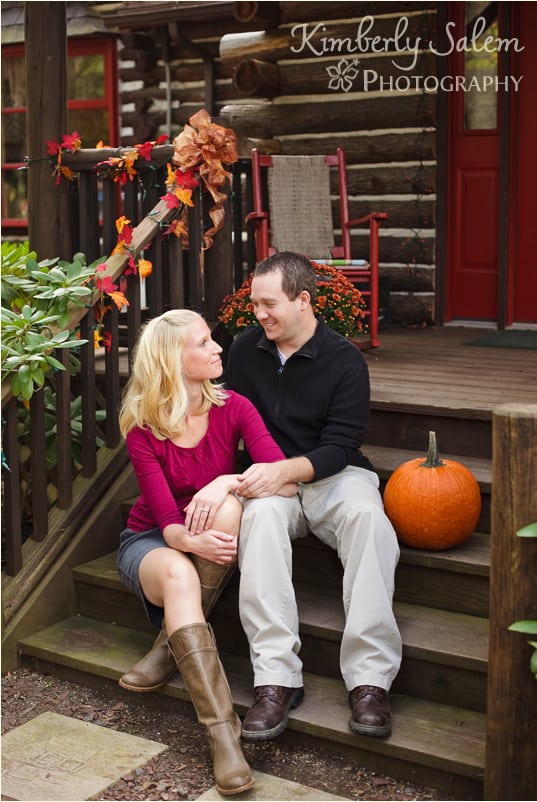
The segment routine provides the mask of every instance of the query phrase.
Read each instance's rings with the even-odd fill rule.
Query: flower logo
[[[354,81],[358,75],[359,71],[355,66],[359,63],[359,59],[348,60],[343,57],[337,64],[326,67],[330,80],[327,88],[336,91],[340,90],[347,92],[352,89]]]

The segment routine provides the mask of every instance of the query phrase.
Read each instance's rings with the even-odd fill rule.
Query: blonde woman
[[[132,374],[125,391],[120,414],[120,425],[139,484],[140,495],[130,512],[126,530],[121,534],[118,555],[118,572],[127,586],[141,598],[150,621],[161,631],[151,652],[120,680],[121,686],[135,690],[152,690],[162,685],[177,668],[182,673],[201,724],[206,725],[213,755],[213,769],[217,788],[221,794],[237,794],[253,787],[254,781],[240,745],[241,723],[233,708],[231,694],[206,615],[235,566],[242,505],[234,493],[239,489],[240,475],[235,472],[236,450],[241,439],[254,462],[270,462],[283,459],[283,453],[273,440],[251,402],[214,381],[222,375],[221,348],[213,339],[204,318],[191,310],[172,310],[150,321],[143,330],[137,344]],[[297,487],[289,484],[282,493],[292,495]]]

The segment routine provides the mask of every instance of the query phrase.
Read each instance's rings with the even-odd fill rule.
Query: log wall
[[[424,44],[435,41],[436,16],[435,3],[394,2],[235,3],[229,19],[205,23],[184,21],[175,26],[175,35],[165,42],[163,28],[148,31],[130,31],[121,36],[120,59],[122,144],[134,144],[164,133],[174,137],[197,109],[206,108],[215,120],[234,128],[240,141],[240,157],[247,157],[254,145],[285,154],[310,154],[330,152],[343,145],[347,154],[351,217],[374,211],[387,211],[391,218],[382,226],[380,244],[381,274],[390,278],[392,323],[424,324],[434,321],[435,270],[436,132],[436,92],[422,90],[423,77],[436,75],[436,59],[427,46],[416,48],[416,40]],[[366,250],[368,244],[358,230],[352,240],[358,257]],[[371,37],[379,37],[371,49]],[[213,85],[206,86],[209,74]]]

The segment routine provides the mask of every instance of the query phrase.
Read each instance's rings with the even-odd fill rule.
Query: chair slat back
[[[330,189],[330,169],[323,156],[273,156],[267,178],[269,201],[271,246],[278,251],[293,251],[305,254],[311,258],[330,258],[334,244],[332,212]]]

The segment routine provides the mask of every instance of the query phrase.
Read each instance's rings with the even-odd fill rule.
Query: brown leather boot
[[[388,692],[376,686],[363,685],[355,687],[349,694],[349,702],[352,712],[349,722],[349,727],[353,733],[377,737],[389,737],[392,730],[392,718]]]
[[[148,692],[157,690],[166,684],[177,669],[175,660],[167,644],[167,635],[163,621],[163,625],[150,651],[137,662],[134,667],[119,679],[120,686],[128,690],[140,692]]]
[[[200,623],[183,627],[175,631],[168,639],[169,645],[174,654],[178,668],[182,675],[188,689],[200,723],[206,726],[213,755],[213,771],[217,790],[224,795],[238,794],[251,788],[255,782],[243,754],[240,742],[241,722],[234,710],[231,694],[225,673],[219,658],[213,635],[209,625]]]
[[[176,671],[175,660],[167,644],[167,634],[163,623],[162,629],[149,652],[128,672],[120,678],[119,683],[122,688],[137,692],[148,692],[157,690],[165,685]],[[191,558],[195,565],[200,577],[202,600],[202,607],[205,618],[209,615],[225,587],[235,572],[236,564],[229,566],[220,565],[191,554]]]
[[[223,566],[207,560],[193,554],[189,555],[196,566],[200,579],[202,596],[202,608],[205,618],[207,619],[225,587],[235,572],[237,567],[236,563],[231,565]]]

